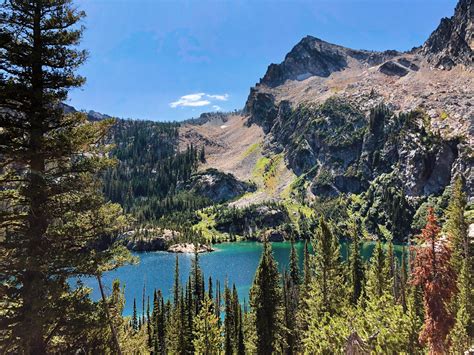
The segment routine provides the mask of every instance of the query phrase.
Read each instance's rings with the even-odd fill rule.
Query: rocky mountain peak
[[[312,76],[327,77],[334,72],[340,71],[348,67],[351,59],[366,65],[371,66],[377,65],[400,54],[398,51],[387,51],[381,52],[362,50],[356,50],[333,44],[312,36],[308,35],[292,48],[292,49],[285,57],[284,61],[279,64],[271,64],[268,68],[266,73],[260,81],[259,85],[264,85],[270,87],[275,87],[282,84],[287,80],[304,80]]]
[[[438,27],[430,36],[421,49],[421,53],[425,55],[428,61],[437,68],[446,69],[450,69],[456,65],[461,64],[472,67],[474,62],[474,5],[472,0],[460,0],[456,6],[454,15],[450,18],[443,18]]]

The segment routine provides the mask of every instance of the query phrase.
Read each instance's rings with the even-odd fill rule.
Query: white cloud
[[[212,107],[215,111],[219,111],[223,109],[221,107],[217,105],[213,105]]]
[[[230,96],[226,93],[227,94],[220,95],[216,94],[218,95],[205,95],[209,98],[214,99],[220,101],[227,101],[229,97]]]
[[[212,104],[212,100],[223,101],[227,101],[230,95],[226,94],[216,94],[212,95],[204,93],[192,93],[194,94],[189,94],[182,96],[176,101],[170,103],[169,105],[171,108],[184,107],[197,107],[206,106]],[[215,104],[213,107],[216,110],[220,110],[221,108]]]
[[[171,103],[170,102],[170,107],[174,108],[179,107],[197,107],[209,105],[211,102],[202,98],[205,96],[205,93],[196,93],[194,94],[190,94],[182,96],[178,100]]]

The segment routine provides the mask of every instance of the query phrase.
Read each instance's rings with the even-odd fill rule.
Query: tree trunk
[[[104,308],[106,313],[107,320],[109,324],[112,334],[114,342],[117,352],[117,354],[121,355],[122,354],[115,327],[111,318],[108,306],[107,301],[103,287],[100,273],[99,275],[98,273],[97,278],[102,299],[104,304]]]

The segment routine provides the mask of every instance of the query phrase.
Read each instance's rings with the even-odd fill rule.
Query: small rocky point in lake
[[[196,248],[195,250],[196,245],[192,243],[178,243],[180,244],[175,244],[170,246],[167,251],[169,252],[176,253],[196,253]],[[197,253],[200,253],[211,252],[215,250],[211,246],[203,244],[198,244],[197,247]]]

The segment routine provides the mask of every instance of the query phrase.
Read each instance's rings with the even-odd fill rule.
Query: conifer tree
[[[179,264],[178,256],[176,254],[173,294],[173,303],[170,312],[170,318],[167,323],[166,334],[166,342],[167,350],[172,353],[180,354],[184,353],[186,348],[185,327],[186,318],[184,300],[183,292],[180,281]]]
[[[335,302],[339,297],[343,288],[342,267],[340,256],[340,250],[339,241],[332,231],[329,225],[325,220],[321,218],[315,236],[314,247],[314,258],[315,276],[312,281],[311,286],[311,290],[321,295],[321,311],[332,313],[338,308],[337,302]]]
[[[422,354],[423,347],[419,341],[419,336],[423,323],[424,318],[423,315],[423,305],[421,292],[421,288],[417,286],[411,286],[408,293],[406,310],[406,314],[408,318],[409,328],[406,340],[406,347],[409,354]]]
[[[193,346],[195,350],[195,354],[204,355],[217,355],[221,353],[222,345],[222,337],[218,319],[213,310],[212,300],[206,295],[199,312],[194,320]]]
[[[153,342],[153,354],[165,354],[166,352],[165,337],[166,339],[166,311],[163,298],[160,290],[154,292],[154,296],[152,316]]]
[[[407,285],[408,277],[407,266],[406,253],[405,248],[403,248],[402,253],[401,261],[400,274],[400,293],[399,302],[402,306],[403,309],[405,313],[407,309]]]
[[[253,326],[255,333],[255,346],[257,354],[271,354],[278,350],[281,333],[282,313],[282,300],[278,269],[272,253],[270,244],[265,240],[261,258],[254,279],[250,292],[250,306],[253,317]]]
[[[440,229],[438,225],[432,207],[428,212],[427,222],[426,226],[419,237],[423,244],[417,248],[412,282],[416,286],[421,286],[423,290],[423,296],[425,316],[423,328],[420,337],[421,342],[427,342],[430,352],[434,354],[443,353],[448,350],[448,346],[446,338],[454,324],[454,318],[447,306],[456,292],[456,275],[450,262],[451,252],[445,241],[439,239],[439,235]]]
[[[209,299],[213,300],[213,288],[212,277],[210,276],[208,280],[208,295]]]
[[[235,317],[233,301],[231,291],[226,282],[224,286],[224,300],[225,308],[224,331],[225,336],[224,349],[224,353],[227,355],[231,355],[234,353],[236,336],[235,331]]]
[[[186,292],[182,310],[184,314],[183,325],[184,329],[182,335],[183,339],[185,339],[186,345],[186,352],[193,353],[193,345],[192,341],[193,335],[193,319],[197,313],[195,313],[196,309],[193,287],[193,282],[192,277],[190,274],[186,286]]]
[[[349,264],[351,281],[351,286],[352,290],[351,295],[351,300],[353,304],[356,304],[361,296],[365,277],[364,272],[364,267],[360,252],[360,237],[357,230],[355,223],[352,226],[352,236],[351,251],[349,260]]]
[[[291,245],[289,261],[289,274],[291,278],[292,282],[295,286],[300,284],[300,272],[298,264],[298,258],[295,247],[294,239],[291,240]]]
[[[116,257],[111,248],[100,252],[91,252],[104,236],[116,233],[125,223],[120,206],[108,203],[102,198],[98,172],[112,165],[101,143],[113,121],[88,122],[83,113],[65,114],[62,105],[71,89],[82,85],[85,79],[74,72],[84,61],[88,53],[77,48],[82,36],[81,19],[86,15],[74,6],[71,0],[52,1],[36,0],[4,0],[1,5],[0,56],[0,177],[2,209],[0,216],[0,228],[5,232],[0,241],[0,281],[2,285],[2,322],[0,327],[9,333],[0,340],[2,349],[10,352],[44,354],[54,342],[57,352],[72,339],[76,341],[86,325],[84,320],[77,322],[78,318],[90,316],[93,311],[82,291],[71,291],[68,281],[71,277],[100,274],[106,264]],[[80,312],[88,308],[86,315]]]
[[[202,303],[204,294],[203,285],[203,278],[199,263],[199,259],[198,248],[195,244],[194,251],[194,257],[192,261],[192,279],[190,285],[192,288],[192,298],[194,301],[194,310],[195,314],[199,313],[199,309]]]
[[[467,224],[464,214],[466,207],[466,195],[463,191],[463,181],[461,176],[457,176],[452,191],[451,198],[446,213],[446,221],[444,230],[448,238],[452,253],[451,259],[451,263],[457,275],[458,279],[457,285],[459,293],[453,302],[454,311],[456,315],[456,325],[452,332],[456,334],[454,342],[458,344],[462,344],[463,332],[461,329],[463,324],[467,333],[470,337],[474,337],[474,302],[471,301],[474,299],[474,267],[473,242],[469,240]]]
[[[396,274],[396,264],[394,248],[393,241],[393,237],[392,239],[391,235],[387,242],[387,249],[385,258],[384,275],[386,279],[386,283],[390,290],[395,300],[398,296],[398,284]]]
[[[235,284],[233,286],[232,299],[233,307],[233,311],[235,322],[234,320],[235,348],[235,353],[238,355],[245,355],[245,345],[244,340],[243,323],[242,310],[241,308],[237,291]]]
[[[461,176],[458,176],[455,180],[449,204],[446,211],[446,222],[444,228],[449,240],[452,253],[452,264],[457,274],[460,275],[463,262],[464,259],[469,259],[472,255],[471,244],[470,246],[467,230],[467,223],[464,216],[464,212],[466,207],[466,195],[463,191],[463,182]]]
[[[136,304],[136,300],[134,297],[133,306],[133,312],[132,316],[131,325],[132,328],[135,332],[138,331],[139,328],[137,310]]]
[[[378,240],[375,247],[370,260],[370,265],[368,273],[367,284],[367,291],[370,297],[374,297],[376,298],[381,297],[384,291],[387,290],[387,286],[389,281],[386,274],[386,259],[382,244],[380,240]]]
[[[463,258],[461,270],[461,273],[458,277],[458,285],[459,293],[457,297],[457,307],[455,324],[449,336],[450,340],[452,353],[460,354],[464,353],[469,349],[470,343],[470,338],[469,331],[473,320],[470,316],[470,310],[472,306],[472,289],[470,285],[470,278],[472,277],[469,272],[469,268],[467,260]]]
[[[283,274],[283,300],[285,319],[284,324],[286,328],[286,353],[291,354],[295,353],[297,349],[297,338],[298,334],[297,325],[297,318],[300,295],[300,274],[297,255],[294,243],[292,239],[291,245],[289,263],[289,273],[285,272]]]
[[[309,288],[310,282],[311,284],[312,274],[310,260],[311,257],[309,251],[309,245],[308,240],[305,240],[304,246],[304,250],[303,271],[303,280],[302,293],[305,294]]]
[[[175,263],[174,278],[173,297],[173,302],[175,308],[179,305],[179,297],[181,288],[180,283],[179,263],[179,259],[177,254],[175,257]]]
[[[303,329],[302,340],[305,346],[317,341],[319,330],[330,325],[332,318],[337,316],[346,307],[347,291],[347,287],[344,282],[343,268],[341,263],[339,241],[333,233],[328,223],[321,218],[316,232],[313,244],[314,253],[313,260],[314,275],[311,280],[309,291],[302,306],[305,311],[304,327]]]
[[[221,312],[221,291],[220,284],[219,280],[217,280],[216,285],[215,308],[214,306],[216,317],[217,317],[219,321],[219,325],[220,325],[221,319],[220,314],[221,316],[220,310]]]

